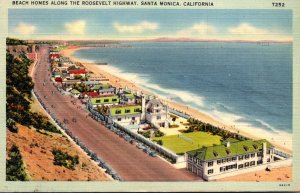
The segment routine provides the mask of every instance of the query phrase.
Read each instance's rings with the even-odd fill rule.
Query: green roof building
[[[115,95],[111,96],[104,96],[92,98],[90,100],[90,104],[94,105],[92,106],[95,107],[96,107],[100,105],[109,105],[118,104],[119,102],[119,97]]]
[[[140,123],[140,121],[142,109],[141,105],[114,105],[109,107],[109,117],[110,117],[112,121],[116,122],[124,126],[133,125],[139,125]]]
[[[78,95],[79,97],[80,93],[77,89],[73,89],[69,92],[72,92],[70,93],[76,96]]]
[[[239,174],[255,170],[255,168],[261,169],[263,167],[267,164],[274,162],[274,147],[271,143],[264,139],[260,140],[249,140],[239,141],[231,139],[229,140],[225,140],[223,144],[214,146],[204,147],[194,150],[187,152],[185,156],[187,164],[186,166],[188,170],[196,174],[206,180],[212,180],[221,178],[226,176]]]

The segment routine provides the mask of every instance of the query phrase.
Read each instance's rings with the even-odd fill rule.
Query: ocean
[[[272,43],[263,45],[255,43],[233,43],[211,42],[151,42],[135,43],[122,43],[120,48],[108,48],[84,49],[76,51],[73,56],[90,62],[103,63],[109,63],[105,68],[116,75],[129,80],[157,94],[188,105],[200,110],[217,119],[235,127],[242,127],[252,129],[260,129],[275,134],[283,132],[292,134],[292,43]]]

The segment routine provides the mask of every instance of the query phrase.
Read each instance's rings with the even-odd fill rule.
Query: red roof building
[[[62,78],[60,77],[56,77],[55,80],[55,82],[62,82]]]
[[[61,56],[58,54],[49,54],[49,56],[51,59],[58,58]]]
[[[76,70],[69,70],[69,74],[85,74],[86,73],[85,69],[80,69]]]
[[[93,98],[93,97],[97,97],[100,95],[96,92],[83,92],[81,93],[82,97],[86,97],[87,96]]]

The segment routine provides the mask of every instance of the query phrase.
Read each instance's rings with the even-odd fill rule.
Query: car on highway
[[[140,149],[144,149],[145,147],[145,146],[139,143],[137,143],[136,147]]]
[[[158,152],[152,151],[148,154],[153,157],[157,157],[157,153]]]

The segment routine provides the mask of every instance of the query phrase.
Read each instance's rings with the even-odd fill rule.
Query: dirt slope
[[[93,162],[89,159],[87,155],[78,148],[74,143],[69,141],[66,137],[60,134],[56,134],[48,132],[44,134],[38,132],[33,128],[29,128],[21,125],[17,125],[19,129],[18,133],[13,133],[7,130],[7,151],[11,148],[12,144],[16,144],[19,148],[22,155],[24,163],[31,180],[35,180],[66,181],[70,180],[75,181],[81,180],[104,181],[110,180],[102,170]],[[79,163],[73,171],[62,166],[58,166],[53,164],[54,157],[51,152],[53,148],[56,148],[71,155],[79,155]]]

